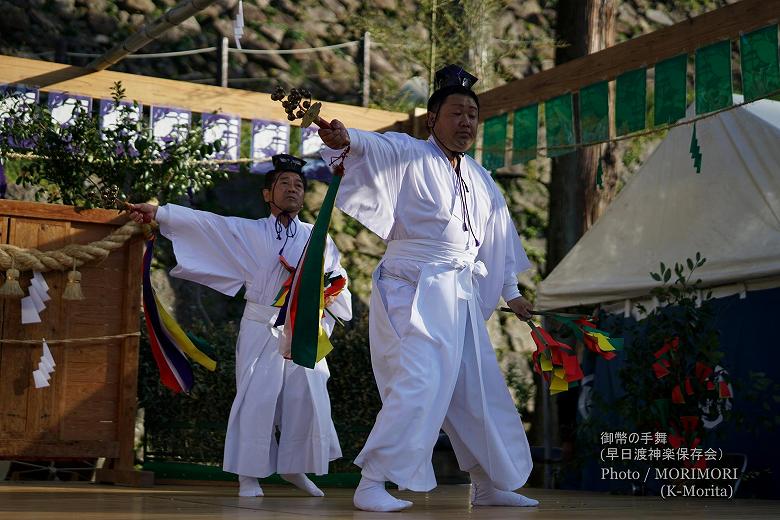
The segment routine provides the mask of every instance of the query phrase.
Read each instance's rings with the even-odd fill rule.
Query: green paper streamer
[[[319,309],[324,262],[328,231],[336,197],[342,177],[335,174],[326,193],[310,235],[308,243],[299,269],[302,269],[298,297],[297,313],[293,329],[291,344],[291,354],[293,362],[303,367],[314,368],[317,354],[320,317]],[[291,287],[291,292],[296,288]]]
[[[780,66],[778,60],[778,25],[773,25],[741,36],[740,42],[742,79],[745,101],[751,101],[768,95],[780,89]]]
[[[619,76],[616,81],[616,126],[618,136],[642,130],[646,127],[646,69],[642,68],[627,72]]]
[[[552,99],[545,102],[545,114],[547,145],[548,148],[547,153],[548,157],[555,157],[573,152],[575,141],[573,122],[572,98],[571,94],[566,94]]]
[[[586,87],[581,90],[579,94],[580,118],[580,131],[583,144],[594,143],[609,140],[609,93],[608,82],[600,82]]]
[[[192,343],[202,352],[207,356],[213,359],[217,358],[216,357],[216,352],[214,348],[204,339],[188,331],[185,332],[185,333]]]
[[[732,94],[731,59],[731,43],[729,39],[721,42],[701,48],[696,50],[695,67],[695,80],[696,114],[703,114],[713,112],[731,106],[733,101]]]
[[[505,166],[505,151],[507,135],[507,113],[487,119],[485,122],[483,130],[483,146],[482,163],[483,167],[489,171],[493,172],[497,169]]]
[[[693,128],[692,137],[689,151],[694,162],[694,166],[698,175],[701,171],[702,154],[698,142],[696,130],[696,125],[694,122]]]
[[[653,406],[654,410],[659,417],[662,425],[667,425],[669,420],[671,402],[670,399],[658,399],[654,401]]]
[[[530,106],[521,108],[514,112],[513,123],[513,145],[512,164],[523,164],[531,160],[536,158],[538,142],[538,105],[536,104]]]
[[[688,55],[684,54],[660,62],[655,65],[654,92],[654,127],[673,123],[685,117],[686,107],[686,96]]]

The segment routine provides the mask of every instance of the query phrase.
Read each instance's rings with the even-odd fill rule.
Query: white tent
[[[659,262],[671,265],[701,253],[708,260],[695,274],[717,297],[780,286],[780,102],[761,100],[697,122],[696,133],[703,158],[700,175],[695,172],[690,152],[692,124],[674,128],[614,200],[605,213],[540,285],[536,304],[539,309],[553,309],[605,302],[610,310],[632,309],[631,302],[647,298],[651,289],[658,285],[648,274],[659,270]],[[741,103],[743,98],[735,96],[735,103]]]

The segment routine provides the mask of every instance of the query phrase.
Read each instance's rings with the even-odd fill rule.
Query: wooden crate
[[[48,388],[35,389],[32,376],[42,351],[41,344],[0,343],[0,459],[108,458],[106,469],[97,477],[102,480],[140,484],[144,479],[133,468],[133,447],[136,406],[139,336],[106,340],[49,345],[57,366]],[[20,300],[0,298],[0,338],[21,340],[91,338],[139,331],[141,272],[143,238],[135,236],[97,265],[80,266],[84,301],[70,301],[60,298],[66,283],[66,272],[52,271],[44,273],[51,298],[41,315],[42,323],[21,325]],[[21,247],[54,250],[71,243],[84,244],[101,239],[126,222],[126,218],[115,211],[93,210],[78,212],[67,206],[16,201],[0,201],[0,242]],[[21,285],[26,295],[31,273],[22,273]]]

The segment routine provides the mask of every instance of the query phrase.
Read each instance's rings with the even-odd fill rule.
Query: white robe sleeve
[[[170,204],[158,208],[156,219],[160,226],[161,233],[172,241],[177,264],[170,275],[204,285],[230,296],[234,296],[259,268],[254,260],[255,254],[246,236],[242,236],[238,222],[241,218],[227,217]]]
[[[501,295],[507,302],[520,295],[517,285],[517,275],[532,267],[523,247],[502,194],[495,187],[494,200],[494,210],[488,220],[483,241],[480,247],[477,259],[483,261],[488,271],[487,276],[483,279],[479,280],[480,298],[483,314],[486,321],[494,311]]]
[[[340,185],[336,206],[386,241],[395,222],[395,209],[409,151],[417,140],[406,134],[390,132],[385,134],[349,129],[350,143],[350,151],[344,163],[345,173]],[[342,151],[325,148],[321,154],[326,163],[339,156]]]
[[[347,280],[347,284],[331,305],[327,308],[332,314],[345,321],[351,320],[352,316],[352,303],[351,294],[348,287],[349,280],[346,271],[340,264],[340,253],[331,238],[328,235],[325,260],[325,272],[332,271],[334,275],[341,275]],[[322,321],[323,327],[328,337],[332,332],[335,322],[334,318],[325,312],[325,316]]]

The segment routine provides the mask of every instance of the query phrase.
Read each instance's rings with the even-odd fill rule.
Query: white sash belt
[[[259,304],[254,302],[247,301],[244,311],[243,317],[250,320],[259,322],[273,326],[277,318],[280,309],[272,306]]]
[[[481,314],[478,287],[475,281],[475,276],[486,277],[487,269],[482,261],[475,261],[476,255],[475,251],[464,250],[462,245],[424,239],[390,240],[383,259],[404,259],[422,263],[421,269],[420,282],[429,276],[434,276],[449,272],[453,278],[446,276],[439,279],[440,283],[448,283],[448,278],[453,282],[457,299],[466,300],[469,315],[472,322],[471,327],[474,344],[479,345],[477,322],[485,320]],[[430,306],[446,304],[437,297],[430,297],[426,291],[420,291],[419,286],[415,295],[410,319],[420,327],[424,327],[424,310]]]

